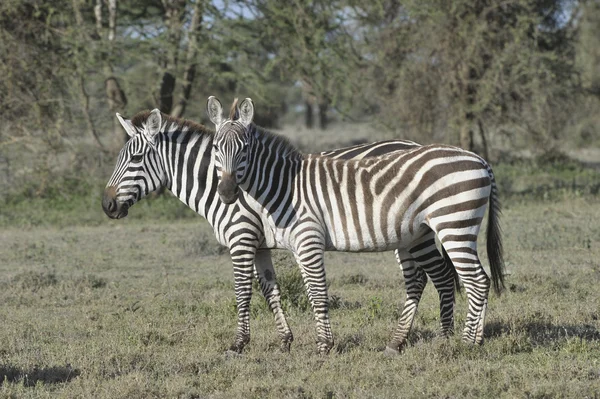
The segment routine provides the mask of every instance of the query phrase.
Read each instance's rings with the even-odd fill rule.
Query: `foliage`
[[[168,112],[201,121],[205,119],[205,98],[215,94],[228,102],[235,96],[255,98],[258,124],[276,128],[297,121],[312,105],[318,104],[322,126],[345,131],[359,121],[368,122],[371,128],[360,138],[368,140],[393,137],[410,138],[424,143],[445,142],[471,148],[494,160],[499,152],[519,148],[542,152],[558,146],[574,147],[600,143],[598,80],[598,22],[600,11],[597,2],[568,0],[456,1],[403,1],[308,0],[294,1],[257,0],[238,1],[174,0],[85,2],[80,0],[34,1],[8,0],[0,4],[0,106],[3,110],[0,131],[0,180],[2,196],[34,187],[38,196],[47,196],[48,181],[72,179],[73,171],[85,164],[85,173],[93,178],[106,179],[107,167],[123,143],[123,132],[113,116],[115,111],[129,116],[143,109],[159,107]],[[111,14],[109,4],[116,3],[116,14]],[[342,139],[327,145],[337,145],[349,140]],[[293,139],[303,140],[303,131]]]

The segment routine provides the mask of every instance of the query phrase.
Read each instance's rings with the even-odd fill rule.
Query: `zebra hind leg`
[[[291,344],[293,341],[293,335],[285,316],[281,306],[280,292],[279,287],[276,281],[276,276],[271,257],[271,251],[267,250],[262,250],[257,252],[255,260],[255,273],[261,289],[267,303],[274,314],[279,337],[281,341],[281,350],[289,353]]]
[[[477,245],[476,241],[462,241],[446,240],[442,239],[442,243],[454,265],[458,274],[462,281],[467,295],[468,303],[468,313],[465,328],[463,332],[463,341],[474,344],[483,344],[483,329],[490,287],[490,279],[483,268],[477,254]],[[455,235],[449,237],[459,237]],[[472,235],[476,239],[476,235]]]
[[[428,228],[428,233],[412,245],[409,251],[413,258],[419,268],[423,269],[432,281],[438,293],[440,304],[440,316],[441,336],[448,337],[452,335],[454,330],[454,315],[455,293],[457,288],[456,273],[450,259],[445,259],[437,248],[433,231]]]
[[[391,340],[387,346],[384,353],[387,355],[394,355],[399,353],[405,346],[407,337],[413,323],[417,308],[424,289],[427,282],[427,277],[421,268],[418,268],[412,255],[407,250],[395,250],[396,258],[401,267],[405,281],[406,291],[406,299],[403,310],[396,329]]]

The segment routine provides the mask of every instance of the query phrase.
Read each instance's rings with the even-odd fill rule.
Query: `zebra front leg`
[[[293,340],[293,335],[284,314],[281,306],[280,293],[278,285],[276,281],[276,275],[273,267],[271,254],[271,250],[260,250],[256,253],[255,262],[255,269],[257,278],[262,292],[270,308],[274,314],[279,337],[281,341],[281,350],[289,353],[291,344]]]
[[[314,315],[317,326],[317,346],[318,352],[322,355],[327,355],[330,351],[334,344],[328,312],[328,307],[329,303],[326,282],[326,277],[323,259],[324,254],[322,248],[318,247],[306,247],[296,253],[296,259],[301,269],[308,296]]]
[[[390,342],[385,349],[385,354],[391,355],[399,353],[406,343],[406,339],[412,326],[418,305],[427,281],[427,277],[423,271],[417,267],[412,255],[407,250],[396,250],[396,258],[401,267],[405,281],[406,291],[406,299],[401,317],[400,317],[397,328]]]
[[[253,269],[255,254],[255,249],[246,246],[243,248],[231,249],[231,256],[233,264],[234,282],[238,316],[238,325],[235,340],[230,350],[238,353],[242,352],[245,346],[250,340],[250,326],[249,324],[250,304],[252,292],[252,285]]]

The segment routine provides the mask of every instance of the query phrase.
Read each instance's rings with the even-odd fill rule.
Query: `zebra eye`
[[[131,158],[131,162],[136,163],[142,162],[143,154],[134,154]]]

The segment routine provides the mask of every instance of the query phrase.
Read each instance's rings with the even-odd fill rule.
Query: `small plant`
[[[341,284],[348,285],[364,285],[368,282],[368,278],[363,274],[359,273],[359,274],[346,275],[341,277]]]
[[[368,315],[369,320],[372,320],[377,319],[381,317],[383,312],[383,301],[379,296],[375,296],[370,298],[367,305]]]
[[[83,289],[87,288],[94,289],[104,288],[107,284],[107,280],[92,274],[86,274],[86,275],[73,279],[73,285],[78,288]]]
[[[304,312],[310,309],[310,303],[307,296],[302,276],[300,272],[297,268],[286,268],[281,271],[277,277],[280,288],[281,296],[281,301],[284,312],[293,309]]]
[[[37,272],[35,271],[28,271],[20,274],[16,276],[12,279],[12,284],[18,286],[23,290],[31,290],[32,292],[36,292],[43,288],[44,288],[56,285],[58,283],[58,279],[53,269],[48,271]]]

